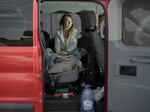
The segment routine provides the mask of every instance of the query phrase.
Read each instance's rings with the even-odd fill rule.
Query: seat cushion
[[[59,73],[63,73],[64,72],[73,70],[76,66],[76,63],[74,62],[68,61],[65,61],[55,64],[54,63],[50,70],[50,73],[54,74]]]
[[[47,48],[49,49],[46,49],[45,53],[46,63],[46,68],[47,72],[49,75],[52,85],[54,85],[54,83],[58,83],[73,82],[77,80],[78,79],[78,75],[80,71],[82,65],[80,61],[74,56],[73,55],[61,56],[56,53],[54,53],[51,49]],[[53,62],[56,61],[58,62]]]
[[[73,70],[60,73],[53,75],[54,74],[49,75],[52,82],[54,81],[54,83],[60,83],[73,82],[77,80],[78,79],[79,71],[77,67],[76,66]]]

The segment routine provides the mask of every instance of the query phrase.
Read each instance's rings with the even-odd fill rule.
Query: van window
[[[100,15],[104,13],[104,10],[102,6],[94,2],[83,2],[79,1],[81,2],[77,1],[64,1],[66,2],[60,1],[49,1],[45,0],[45,2],[43,2],[41,6],[42,10],[45,15],[43,16],[49,16],[45,14],[52,13],[59,13],[56,11],[60,11],[60,13],[63,13],[63,11],[65,12],[69,12],[76,13],[89,10],[89,11],[93,11],[95,13],[96,19],[96,24],[98,27],[98,19]]]
[[[33,11],[33,0],[0,0],[0,46],[32,46],[33,37],[31,36],[33,35],[32,29],[33,19],[32,21],[33,15],[32,17]]]
[[[125,44],[132,45],[150,45],[150,15],[150,1],[146,0],[135,0],[131,1],[127,0],[129,1],[125,1],[123,5],[123,40]]]

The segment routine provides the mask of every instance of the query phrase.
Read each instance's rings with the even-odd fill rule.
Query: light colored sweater
[[[77,29],[74,28],[73,31],[74,33],[75,34],[70,37],[68,37],[66,44],[64,38],[64,37],[62,29],[57,30],[56,34],[55,35],[55,50],[58,54],[60,51],[66,51],[70,52],[76,49],[77,47],[77,42],[78,40],[81,36],[77,33]]]

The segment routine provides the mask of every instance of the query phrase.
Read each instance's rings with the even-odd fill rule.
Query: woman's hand
[[[59,55],[64,56],[68,55],[69,53],[66,51],[62,51],[58,53]]]

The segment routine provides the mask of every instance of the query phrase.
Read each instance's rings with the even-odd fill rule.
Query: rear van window
[[[33,35],[32,29],[33,19],[32,21],[33,15],[33,0],[0,0],[0,46],[32,46],[33,44]]]
[[[150,15],[150,1],[146,0],[134,0],[130,1],[128,0],[124,2],[123,7],[123,40],[125,44],[130,45],[137,45],[135,46],[144,45],[150,45]]]

